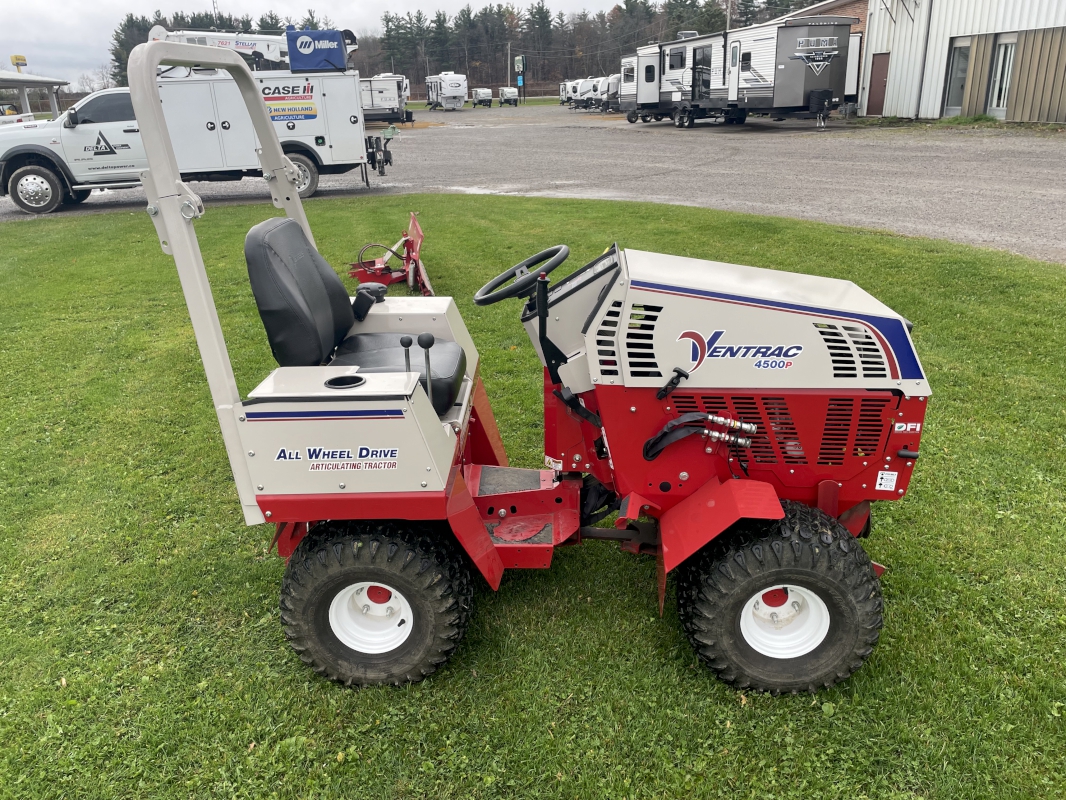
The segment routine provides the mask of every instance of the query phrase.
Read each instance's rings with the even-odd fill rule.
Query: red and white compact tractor
[[[389,296],[382,285],[362,285],[353,299],[317,250],[294,184],[298,174],[282,152],[250,72],[236,53],[186,44],[155,42],[134,49],[129,65],[133,101],[151,168],[142,176],[163,250],[175,258],[246,521],[275,523],[277,552],[288,559],[279,604],[285,634],[303,661],[328,678],[354,686],[419,681],[442,666],[458,646],[470,619],[477,575],[495,591],[507,569],[548,569],[556,549],[591,539],[617,540],[623,550],[657,558],[660,610],[673,573],[680,619],[699,657],[726,682],[769,692],[813,691],[847,678],[873,650],[883,621],[879,573],[859,542],[870,530],[870,503],[904,496],[914,470],[930,390],[903,318],[851,282],[610,247],[600,257],[551,285],[549,275],[567,259],[567,246],[554,246],[505,271],[475,294],[479,307],[512,298],[544,368],[544,469],[510,468],[481,375],[479,353],[451,297]],[[286,213],[253,226],[244,242],[251,287],[278,367],[244,398],[237,390],[193,226],[203,206],[179,177],[154,78],[160,63],[229,69],[242,91],[261,144],[261,163],[276,206]]]

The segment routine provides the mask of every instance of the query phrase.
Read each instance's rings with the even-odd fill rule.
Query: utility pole
[[[510,87],[510,77],[511,55],[511,44],[510,40],[507,44],[507,81],[506,85]]]

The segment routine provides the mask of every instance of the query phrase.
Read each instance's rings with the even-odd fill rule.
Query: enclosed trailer
[[[600,105],[603,112],[611,112],[618,111],[620,100],[619,95],[621,74],[617,73],[607,77],[605,85],[601,85],[600,95],[601,99]]]
[[[636,55],[623,59],[623,66],[635,63],[636,92],[626,89],[623,107],[632,122],[638,117],[646,121],[653,115],[672,117],[678,127],[690,126],[696,119],[712,117],[742,124],[749,114],[805,118],[823,117],[844,102],[852,25],[858,21],[852,17],[818,16],[794,18],[710,35],[689,37],[637,49]]]
[[[509,105],[517,107],[518,103],[518,89],[514,87],[499,87],[498,91],[499,103],[500,106]]]
[[[426,80],[427,94],[427,106],[431,109],[439,108],[446,111],[461,109],[465,104],[468,98],[467,79],[465,75],[452,72],[443,72],[438,75],[427,76]]]
[[[407,120],[406,106],[410,95],[408,79],[402,75],[387,73],[361,79],[361,96],[365,120],[373,121],[402,122]]]
[[[491,107],[492,103],[492,93],[491,89],[485,88],[476,88],[471,91],[472,107],[475,108],[479,105],[482,105],[486,107]]]
[[[568,83],[566,81],[559,83],[559,104],[562,105],[566,103],[568,99]]]
[[[572,108],[588,108],[593,101],[592,96],[596,83],[596,79],[591,76],[582,80],[576,81],[576,87],[572,104]]]

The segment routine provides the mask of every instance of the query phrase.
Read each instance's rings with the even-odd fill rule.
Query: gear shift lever
[[[410,354],[409,350],[413,343],[412,337],[405,335],[400,338],[400,343],[405,351],[405,371],[409,373],[411,372]]]
[[[431,406],[433,406],[432,383],[431,371],[430,350],[435,341],[434,334],[427,332],[423,332],[417,338],[417,342],[420,347],[424,349],[425,355],[426,385],[426,393],[430,400]]]

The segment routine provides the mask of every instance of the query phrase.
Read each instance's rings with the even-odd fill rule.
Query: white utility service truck
[[[8,194],[23,211],[36,214],[49,213],[61,205],[84,202],[94,188],[122,189],[136,187],[147,164],[128,88],[103,90],[84,98],[58,119],[5,126],[0,131],[0,195]],[[338,174],[360,169],[364,183],[369,186],[369,169],[376,169],[381,176],[392,161],[387,139],[365,136],[358,72],[292,74],[288,71],[258,71],[255,80],[285,152],[299,172],[298,189],[305,199],[316,192],[320,174]],[[181,67],[161,72],[158,81],[162,106],[172,132],[176,158],[186,181],[231,181],[262,176],[257,154],[258,142],[236,84],[227,73]]]
[[[456,110],[463,108],[468,98],[468,87],[466,75],[450,72],[443,72],[438,75],[427,76],[426,80],[427,96],[427,107],[431,109]]]

